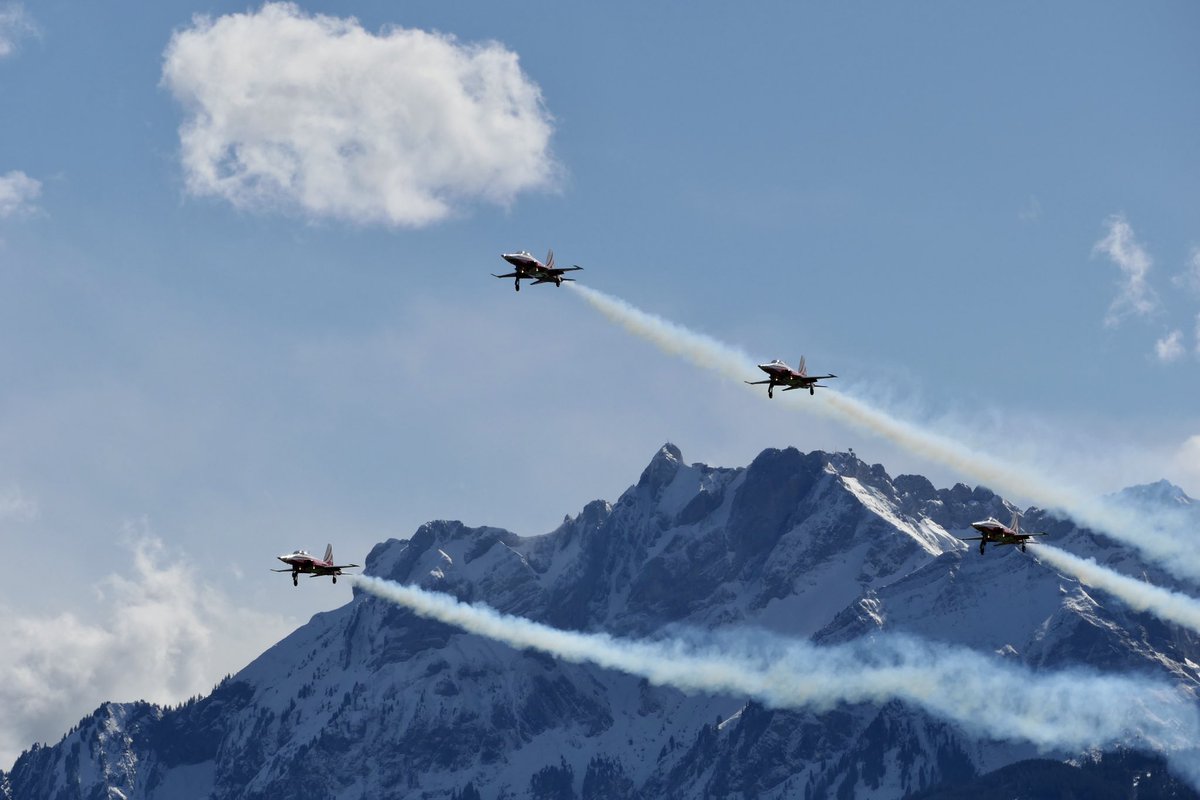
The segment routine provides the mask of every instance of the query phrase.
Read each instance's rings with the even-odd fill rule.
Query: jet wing
[[[980,540],[987,539],[987,537],[980,536],[982,537],[955,537],[962,541],[976,541]]]
[[[356,568],[360,566],[356,564],[349,564],[345,565],[335,565],[324,568],[327,569],[334,570],[338,570],[350,568]]]
[[[521,277],[521,274],[515,272],[501,275],[493,274],[494,277],[500,278],[504,278]]]
[[[288,572],[292,572],[293,571],[290,567],[286,569],[272,569],[269,571],[280,573]]]
[[[758,385],[771,383],[773,381],[769,380],[751,381],[745,381],[743,382],[749,385]]]

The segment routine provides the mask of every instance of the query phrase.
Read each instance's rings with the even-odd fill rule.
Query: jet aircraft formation
[[[767,385],[767,396],[772,399],[775,386],[782,386],[784,391],[807,389],[811,395],[815,395],[815,388],[826,388],[819,381],[836,378],[834,374],[808,375],[805,359],[802,355],[795,370],[779,359],[757,365],[767,376],[767,380],[745,381],[748,385]],[[581,269],[577,265],[570,268],[558,268],[554,266],[554,250],[550,250],[544,264],[525,251],[501,254],[502,258],[514,266],[515,272],[494,276],[500,278],[514,278],[515,287],[519,292],[521,279],[531,280],[535,284],[553,282],[560,287],[564,280],[575,280],[563,276],[564,272]],[[982,536],[965,538],[961,541],[980,541],[979,550],[982,556],[989,542],[995,545],[1018,545],[1023,552],[1032,539],[1045,533],[1022,533],[1019,528],[1019,515],[1014,514],[1011,524],[1007,526],[992,518],[972,523],[974,529],[980,532]]]
[[[513,278],[515,290],[519,292],[521,280],[528,280],[534,285],[552,283],[559,287],[566,281],[576,280],[564,275],[568,272],[582,270],[578,265],[563,268],[555,266],[554,251],[550,249],[544,262],[539,260],[528,252],[502,253],[501,257],[513,267],[513,272],[492,275],[498,278]],[[834,374],[808,375],[805,358],[801,356],[797,367],[793,369],[780,359],[757,365],[767,376],[767,380],[745,381],[748,385],[767,385],[767,397],[772,399],[775,386],[782,386],[784,391],[807,389],[811,395],[815,395],[815,388],[827,388],[819,381],[836,378]],[[332,559],[332,546],[328,545],[323,559],[317,559],[302,549],[277,558],[289,568],[272,570],[276,572],[292,572],[293,585],[298,585],[298,576],[302,573],[314,577],[329,576],[335,584],[342,570],[360,566],[356,564],[334,565]],[[1009,527],[991,518],[971,524],[983,536],[966,538],[961,541],[979,541],[980,555],[984,554],[987,542],[997,545],[1018,545],[1023,552],[1032,537],[1047,535],[1043,533],[1021,533],[1019,529],[1019,516],[1015,515]]]

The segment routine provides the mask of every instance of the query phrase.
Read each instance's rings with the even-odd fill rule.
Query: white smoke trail
[[[1121,574],[1088,558],[1082,558],[1054,547],[1038,544],[1035,554],[1038,560],[1074,577],[1082,583],[1113,595],[1135,610],[1149,612],[1162,619],[1200,632],[1200,601],[1185,594],[1167,589]]]
[[[368,576],[355,577],[357,587],[427,617],[518,648],[539,650],[570,662],[592,664],[642,677],[656,685],[668,685],[684,691],[749,696],[771,707],[824,710],[841,703],[882,702],[897,699],[917,705],[932,714],[992,738],[1027,741],[1045,749],[1077,750],[1121,745],[1166,753],[1193,752],[1200,735],[1200,713],[1183,691],[1146,678],[1099,674],[1082,668],[1042,674],[967,649],[886,633],[847,644],[823,647],[762,632],[740,635],[696,634],[691,640],[631,641],[606,635],[567,631],[501,613],[481,603],[464,604],[451,596]]]
[[[1094,498],[1032,468],[1008,463],[974,450],[957,441],[915,423],[899,419],[885,411],[831,388],[793,407],[826,415],[888,440],[920,456],[951,467],[1000,492],[1024,496],[1043,508],[1062,511],[1083,525],[1131,545],[1181,578],[1200,582],[1200,554],[1185,542],[1195,525],[1182,516],[1134,510]],[[741,382],[755,361],[738,349],[638,309],[626,302],[580,284],[569,284],[589,305],[628,331],[647,340],[669,354],[682,356],[692,363]]]

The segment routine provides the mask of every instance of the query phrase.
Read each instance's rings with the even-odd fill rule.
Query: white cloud
[[[0,6],[0,58],[6,57],[14,53],[19,39],[37,34],[37,29],[31,17],[20,3],[12,2]]]
[[[105,700],[129,701],[139,698],[161,703],[178,702],[208,690],[225,674],[239,669],[258,653],[264,636],[282,636],[290,627],[280,618],[236,606],[203,582],[193,565],[186,560],[168,564],[161,541],[143,536],[132,545],[131,576],[111,575],[97,584],[99,622],[87,621],[72,613],[36,617],[22,616],[11,609],[0,609],[0,706],[6,710],[0,721],[0,768],[7,768],[19,753],[36,741],[56,742],[69,728]]]
[[[538,88],[520,69],[517,55],[498,43],[464,44],[447,35],[391,26],[374,35],[353,19],[307,14],[290,3],[268,3],[256,12],[194,18],[191,26],[174,34],[164,54],[163,83],[186,109],[180,135],[187,189],[194,194],[223,198],[239,208],[298,212],[310,217],[417,227],[447,217],[462,201],[481,200],[506,205],[522,190],[549,187],[556,169],[548,148],[552,127]]]
[[[39,514],[39,507],[37,501],[19,487],[11,486],[0,491],[0,522],[11,521],[28,521],[36,519]]]
[[[28,212],[33,210],[33,202],[41,193],[41,183],[19,171],[11,171],[4,175],[0,175],[0,219]]]
[[[1023,222],[1031,223],[1039,220],[1041,216],[1041,207],[1040,202],[1036,196],[1030,195],[1027,202],[1018,212],[1018,218]]]
[[[1174,480],[1179,483],[1192,487],[1188,494],[1197,492],[1194,487],[1200,487],[1200,434],[1189,437],[1178,449],[1173,458],[1173,463],[1169,469]],[[1200,498],[1200,492],[1195,495]]]
[[[1174,330],[1165,337],[1158,340],[1155,344],[1155,354],[1159,361],[1167,363],[1177,360],[1185,354],[1185,348],[1183,342],[1183,335],[1181,330]]]
[[[1121,270],[1123,278],[1118,296],[1114,300],[1105,319],[1105,325],[1111,327],[1116,326],[1122,318],[1129,315],[1146,316],[1157,310],[1159,306],[1158,296],[1147,283],[1146,277],[1153,263],[1149,255],[1136,240],[1132,228],[1123,215],[1112,215],[1106,222],[1108,229],[1106,236],[1094,245],[1093,253],[1101,253],[1109,257]]]
[[[1196,293],[1200,294],[1200,246],[1192,248],[1188,261],[1183,272],[1173,277],[1172,282],[1176,285],[1190,290]]]

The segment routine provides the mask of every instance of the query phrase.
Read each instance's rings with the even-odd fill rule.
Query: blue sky
[[[102,699],[179,698],[216,681],[312,612],[345,602],[348,587],[291,586],[265,572],[276,553],[333,542],[339,557],[360,561],[373,543],[442,517],[540,534],[596,496],[613,500],[665,440],[677,442],[688,460],[744,465],[764,446],[839,449],[947,484],[964,477],[794,408],[795,396],[764,403],[615,330],[563,289],[510,290],[499,252],[551,247],[591,285],[753,353],[838,373],[840,386],[907,416],[959,430],[976,445],[1048,464],[1098,492],[1167,477],[1200,495],[1200,106],[1195,89],[1199,11],[1194,4],[760,4],[316,3],[266,9],[241,3],[77,3],[0,3],[0,541],[18,570],[0,589],[8,626],[35,643],[0,662],[0,673],[55,662],[80,689],[67,693],[49,679],[11,690],[27,713],[0,738],[0,755],[35,736],[54,736]],[[241,113],[204,143],[287,142],[315,159],[298,170],[309,195],[270,187],[271,146],[241,180],[205,185],[189,169],[180,127],[228,102]],[[137,645],[190,662],[169,680],[132,687],[94,664]],[[456,69],[499,82],[497,106],[463,104]],[[316,31],[314,13],[359,20],[358,47]],[[143,614],[168,624],[149,642],[118,620]],[[323,129],[351,130],[355,147],[324,151]],[[315,36],[298,56],[281,32],[291,22]],[[416,42],[366,57],[397,26]],[[177,32],[199,50],[172,63],[168,49]],[[372,154],[368,168],[342,175],[357,146]],[[237,105],[249,87],[274,106]],[[207,635],[178,640],[181,619]],[[412,214],[420,202],[441,204],[434,217]]]

